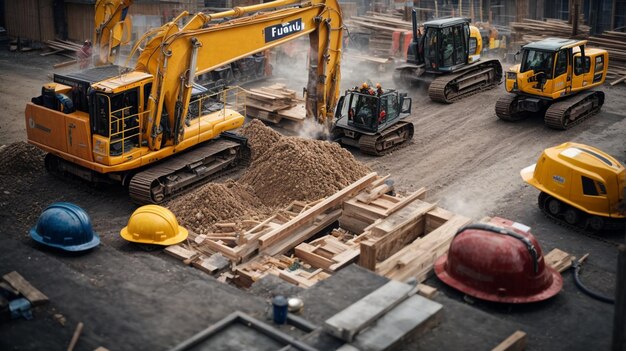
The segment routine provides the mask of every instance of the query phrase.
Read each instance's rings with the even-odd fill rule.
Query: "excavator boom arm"
[[[95,16],[94,20],[95,24],[94,39],[93,43],[96,51],[96,65],[103,65],[108,63],[112,63],[116,60],[120,43],[125,45],[124,41],[129,38],[131,26],[129,18],[127,18],[127,13],[134,0],[97,0],[95,7]]]
[[[343,26],[340,9],[336,0],[315,1],[292,7],[235,18],[225,22],[209,25],[210,21],[216,18],[239,16],[262,9],[274,8],[294,4],[294,0],[282,0],[233,10],[211,15],[197,14],[183,27],[179,29],[176,23],[170,22],[149,42],[139,58],[136,69],[152,73],[154,79],[148,107],[149,115],[146,131],[151,149],[160,149],[163,138],[161,122],[166,114],[172,135],[166,139],[174,145],[178,143],[191,95],[191,88],[194,77],[239,59],[309,34],[311,46],[309,70],[309,82],[307,86],[307,117],[317,118],[322,124],[331,119],[338,96],[339,69]]]

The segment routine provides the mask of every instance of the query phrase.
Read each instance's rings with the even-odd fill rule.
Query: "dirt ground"
[[[118,234],[135,207],[120,188],[94,189],[77,180],[65,181],[51,177],[29,159],[23,162],[22,169],[0,170],[0,274],[13,269],[31,274],[29,278],[53,299],[44,317],[48,322],[58,310],[67,315],[70,322],[84,321],[86,325],[101,325],[102,330],[88,329],[85,342],[90,346],[117,345],[117,349],[162,349],[176,345],[166,340],[181,340],[197,327],[176,331],[169,339],[160,323],[184,322],[199,316],[198,307],[174,299],[185,294],[174,285],[211,297],[246,299],[244,295],[229,288],[207,288],[203,273],[193,272],[165,256],[142,251],[120,239]],[[369,157],[351,149],[356,158],[381,175],[391,174],[398,192],[411,192],[423,186],[427,188],[427,199],[447,209],[478,219],[487,216],[501,216],[529,225],[546,253],[556,247],[578,256],[590,252],[582,277],[588,285],[607,294],[613,294],[616,269],[616,243],[624,242],[624,233],[610,233],[600,237],[591,237],[568,230],[551,222],[540,213],[536,205],[537,190],[522,182],[518,171],[535,162],[542,149],[568,141],[590,144],[604,150],[626,164],[626,84],[611,87],[607,84],[602,89],[606,94],[605,105],[599,114],[568,131],[556,131],[546,128],[541,119],[531,119],[517,123],[504,123],[495,116],[494,107],[496,99],[505,92],[503,86],[449,105],[431,103],[424,90],[408,90],[412,103],[412,114],[409,120],[415,124],[415,138],[409,145],[383,157]],[[532,306],[506,306],[464,301],[463,295],[430,278],[428,282],[443,291],[442,303],[451,303],[449,319],[419,342],[407,345],[406,349],[459,349],[486,349],[493,345],[480,345],[478,335],[489,334],[488,321],[499,320],[516,325],[529,334],[529,350],[572,350],[609,349],[614,308],[589,298],[576,290],[569,272],[564,275],[564,290],[552,300]],[[25,141],[24,106],[32,97],[40,94],[41,85],[51,80],[54,63],[67,60],[56,56],[40,57],[38,53],[13,53],[0,50],[0,105],[3,109],[0,119],[0,145]],[[98,250],[112,260],[90,261],[88,255],[68,258],[34,245],[26,234],[44,207],[54,201],[73,201],[87,210],[103,243]],[[44,344],[28,338],[9,340],[1,336],[23,336],[40,324],[20,321],[3,330],[0,325],[0,349],[35,349]],[[390,71],[380,72],[347,62],[343,70],[343,88],[351,87],[367,79],[391,87]],[[58,343],[71,337],[72,328],[66,327],[55,332],[48,323],[41,333]],[[143,337],[123,335],[125,329],[155,328],[159,337]],[[80,289],[99,292],[98,301],[86,301]],[[463,323],[463,314],[454,314],[455,310],[481,312]],[[156,308],[178,319],[154,318]],[[299,79],[278,79],[289,83],[300,92]],[[242,303],[242,309],[254,310],[251,301]],[[205,325],[216,322],[218,315],[210,315]],[[462,344],[465,333],[474,344]],[[162,294],[169,295],[165,303],[157,297]],[[134,317],[150,320],[145,326]],[[108,329],[99,318],[114,324]],[[71,286],[58,286],[56,279],[67,283]],[[67,278],[55,278],[54,273],[65,274]],[[141,348],[135,341],[139,339],[146,341]],[[115,325],[121,315],[127,318]]]

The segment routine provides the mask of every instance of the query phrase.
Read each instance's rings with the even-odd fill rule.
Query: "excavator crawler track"
[[[133,201],[139,205],[153,203],[157,204],[198,185],[214,178],[223,171],[232,168],[245,159],[247,146],[231,140],[219,139],[187,152],[183,153],[138,173],[133,176],[129,184],[129,193]]]
[[[545,124],[551,128],[563,130],[570,128],[578,124],[599,112],[600,109],[604,102],[604,93],[600,91],[589,91],[571,97],[553,104],[547,109],[544,119]]]
[[[620,244],[607,239],[597,234],[606,231],[623,231],[625,223],[623,220],[608,218],[603,218],[587,214],[553,197],[546,193],[541,192],[538,197],[538,206],[542,212],[547,218],[560,225],[571,230],[585,235],[600,241],[617,246]],[[569,213],[575,213],[574,217]]]
[[[444,103],[452,103],[463,98],[495,87],[501,83],[502,77],[502,67],[498,60],[490,60],[473,65],[471,68],[464,69],[460,72],[444,75],[435,79],[429,86],[428,93],[431,100]]]
[[[359,147],[362,153],[377,156],[381,156],[399,148],[407,142],[412,139],[414,132],[414,125],[409,122],[401,121],[381,132],[371,135],[362,135],[359,139]]]
[[[510,122],[515,122],[527,118],[529,115],[529,113],[525,111],[517,111],[517,102],[519,98],[517,95],[511,94],[506,94],[508,95],[501,96],[496,103],[495,108],[496,115],[502,120]]]

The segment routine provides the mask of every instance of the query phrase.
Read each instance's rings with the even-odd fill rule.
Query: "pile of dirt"
[[[17,142],[0,147],[0,222],[5,217],[17,222],[32,225],[45,205],[43,199],[47,198],[38,191],[33,191],[33,187],[36,187],[36,183],[41,183],[41,176],[45,174],[44,169],[44,159],[45,153],[39,149],[31,145],[24,142]]]
[[[22,176],[26,174],[38,173],[42,171],[44,163],[43,161],[45,154],[43,151],[31,145],[24,142],[18,142],[0,147],[0,175],[17,175]]]
[[[168,203],[167,207],[175,214],[182,225],[198,234],[204,234],[212,232],[211,225],[219,221],[235,220],[240,218],[251,219],[264,219],[269,211],[257,197],[253,195],[253,190],[247,186],[231,180],[224,183],[209,183],[188,194],[175,198]]]
[[[252,155],[251,156],[253,161],[272,147],[276,142],[282,138],[281,134],[266,126],[259,120],[255,119],[241,127],[241,134],[248,139],[248,144],[251,150]]]
[[[255,193],[267,206],[276,207],[284,207],[294,200],[307,201],[312,201],[329,196],[340,190],[366,175],[370,171],[367,167],[356,160],[350,152],[342,148],[338,144],[325,141],[304,139],[296,137],[281,137],[253,161],[250,167],[238,182],[249,185],[254,189]]]
[[[236,221],[246,219],[262,220],[275,211],[286,206],[295,200],[304,201],[312,201],[329,196],[349,185],[368,173],[369,169],[354,158],[352,154],[335,143],[324,141],[282,136],[258,120],[254,120],[242,128],[242,134],[248,138],[253,160],[250,166],[237,182],[230,180],[224,184],[210,183],[188,194],[176,198],[169,202],[168,206],[177,216],[180,223],[198,234],[202,234],[214,231],[213,224],[219,221]]]

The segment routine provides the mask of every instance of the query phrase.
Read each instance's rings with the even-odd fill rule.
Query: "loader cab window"
[[[442,58],[442,66],[447,67],[454,65],[454,39],[453,27],[446,27],[441,30],[442,46],[441,48],[443,57]]]
[[[563,49],[558,52],[556,61],[554,78],[558,77],[561,75],[566,73],[568,68],[568,62],[569,50],[567,49]]]
[[[585,61],[585,65],[583,70],[582,58],[583,57],[579,56],[574,58],[574,71],[575,75],[580,75],[585,73],[589,73],[590,71],[591,62],[590,57],[586,56],[584,57]]]
[[[375,96],[356,93],[351,94],[348,114],[349,118],[348,124],[368,130],[372,131],[376,131],[378,126],[379,108],[378,104],[379,98]]]
[[[93,125],[92,128],[95,134],[110,138],[110,155],[115,156],[120,155],[130,150],[138,145],[139,141],[139,115],[138,110],[139,92],[139,88],[135,88],[118,94],[106,94],[98,93],[91,96],[95,102],[92,106]]]
[[[533,70],[536,74],[541,72],[545,75],[547,79],[552,79],[553,63],[553,59],[554,53],[552,52],[536,50],[529,49],[524,51],[522,62],[521,71],[523,73],[528,71]]]
[[[603,183],[581,175],[583,190],[583,194],[590,196],[602,196],[607,194],[605,185]]]
[[[388,100],[386,112],[387,116],[388,119],[393,117],[399,114],[398,107],[397,95],[395,94],[391,94],[389,95],[388,96]]]
[[[426,28],[425,41],[424,39],[425,44],[423,50],[424,50],[424,54],[426,65],[433,69],[437,69],[437,41],[438,37],[437,32],[438,34],[437,28]]]
[[[93,102],[91,105],[92,111],[91,110],[92,122],[92,131],[96,134],[107,137],[109,136],[109,119],[110,103],[109,96],[104,94],[92,94],[90,98],[91,98]]]

